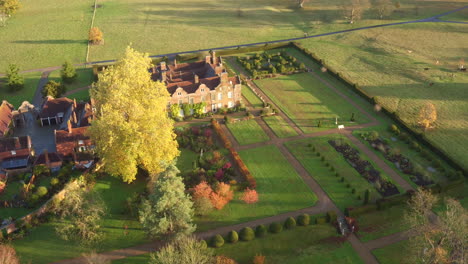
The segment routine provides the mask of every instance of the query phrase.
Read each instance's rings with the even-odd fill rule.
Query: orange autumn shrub
[[[264,264],[265,262],[265,256],[261,255],[256,255],[253,260],[253,264]]]
[[[218,210],[219,210],[223,209],[225,205],[229,202],[226,198],[214,192],[210,194],[210,199],[212,203],[214,208]]]
[[[216,256],[215,263],[218,264],[237,264],[234,260],[225,256]]]
[[[258,194],[256,190],[247,188],[244,192],[241,199],[242,200],[246,203],[248,204],[252,204],[258,202]]]
[[[221,196],[225,198],[229,201],[228,202],[232,200],[234,195],[233,191],[230,189],[230,185],[225,183],[222,183],[221,181],[217,187],[216,193]]]
[[[193,188],[192,195],[194,199],[198,199],[203,197],[208,198],[210,198],[211,193],[213,193],[213,191],[211,187],[206,181],[203,181],[201,182]]]

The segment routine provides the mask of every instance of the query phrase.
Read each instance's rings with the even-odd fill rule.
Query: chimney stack
[[[212,51],[212,64],[217,64],[216,52],[214,51]]]
[[[76,107],[77,109],[77,105],[76,98],[75,97],[73,104],[75,109]]]
[[[174,67],[177,68],[177,62],[175,58],[174,61]]]
[[[162,82],[166,82],[167,78],[166,72],[161,72],[161,80]]]
[[[153,65],[152,69],[152,73],[153,75],[156,74],[156,69]]]
[[[194,82],[198,84],[199,82],[199,76],[196,74],[194,74]]]
[[[161,71],[166,71],[167,70],[166,63],[165,61],[161,61],[160,64]]]
[[[223,84],[227,84],[229,80],[228,75],[228,73],[226,72],[222,72],[220,77],[222,85]]]
[[[173,77],[172,74],[172,73],[173,72],[170,72],[169,77],[172,82]]]
[[[50,167],[50,161],[48,151],[47,149],[44,149],[43,153],[45,157],[45,163],[47,167]]]
[[[68,127],[68,131],[70,135],[72,132],[72,124],[70,118],[67,123]]]

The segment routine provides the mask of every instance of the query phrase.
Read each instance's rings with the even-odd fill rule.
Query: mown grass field
[[[22,6],[18,13],[9,19],[5,27],[0,27],[0,73],[5,73],[8,64],[13,63],[19,65],[24,70],[42,67],[55,66],[61,65],[65,60],[69,60],[74,63],[81,63],[85,61],[87,44],[87,38],[92,16],[94,0],[71,1],[59,0],[21,0]]]
[[[354,107],[319,80],[307,72],[293,75],[257,80],[255,82],[273,101],[284,112],[306,133],[311,133],[332,128],[336,128],[335,119],[337,116],[339,124],[345,125],[366,123],[369,120]],[[354,114],[355,122],[349,122],[353,112]],[[321,127],[317,127],[320,120],[321,122]]]
[[[24,78],[25,84],[24,88],[22,90],[15,92],[11,92],[8,90],[6,78],[0,77],[0,100],[6,100],[13,105],[16,109],[20,106],[23,101],[28,101],[31,103],[38,85],[39,81],[41,77],[41,72],[32,72],[34,73],[21,74]]]
[[[93,247],[83,247],[74,242],[62,240],[55,232],[55,227],[61,225],[59,221],[54,221],[42,224],[30,230],[30,233],[22,239],[13,241],[13,245],[21,259],[25,263],[31,262],[32,263],[44,264],[68,258],[79,257],[81,253],[93,251],[107,251],[115,249],[128,247],[147,242],[146,236],[138,221],[128,213],[124,211],[126,198],[137,192],[142,192],[145,186],[145,179],[137,179],[137,181],[129,185],[116,178],[108,177],[98,179],[94,188],[100,193],[107,206],[107,213],[102,221],[101,226],[104,236],[102,241]]]
[[[259,195],[259,202],[255,204],[246,204],[240,200],[241,193],[236,193],[235,197],[226,207],[221,210],[213,212],[206,217],[197,218],[198,230],[206,230],[221,226],[225,226],[262,218],[313,206],[317,200],[316,196],[300,177],[294,169],[275,146],[271,145],[253,149],[239,151],[240,156],[250,171],[257,182],[257,191]]]
[[[402,231],[410,230],[411,226],[406,223],[404,219],[404,214],[407,207],[405,203],[401,205],[397,205],[386,209],[364,214],[356,218],[358,224],[359,230],[357,234],[360,240],[364,242],[372,240],[389,235]]]
[[[458,24],[434,23],[425,23],[359,31],[352,34],[344,34],[303,41],[303,44],[324,59],[325,63],[337,70],[343,75],[357,83],[371,96],[375,96],[379,104],[396,113],[414,129],[423,132],[417,125],[417,119],[420,109],[425,103],[430,102],[434,104],[437,110],[437,117],[436,128],[424,133],[428,138],[468,170],[468,155],[464,155],[468,144],[468,120],[464,117],[468,109],[468,94],[466,90],[468,79],[468,74],[456,71],[460,58],[467,58],[468,52],[465,44],[468,40],[466,25]],[[443,2],[448,5],[456,3]]]
[[[246,145],[261,142],[268,141],[269,139],[268,135],[267,135],[256,121],[252,119],[249,120],[241,121],[233,123],[227,124],[227,126],[236,139],[240,145]]]
[[[374,198],[379,198],[382,196],[376,192],[374,187],[355,171],[346,161],[340,153],[336,152],[333,148],[327,141],[339,136],[322,137],[312,138],[287,142],[286,145],[291,152],[299,161],[309,173],[321,186],[336,205],[342,210],[347,207],[350,207],[362,205],[365,190],[370,189]],[[346,182],[353,186],[347,189],[346,183],[340,181],[341,177],[345,178]],[[327,162],[336,169],[332,172],[330,167],[325,166]],[[355,194],[351,193],[352,187],[356,190]],[[321,161],[322,155],[326,161]],[[320,152],[320,157],[316,155]],[[334,174],[339,173],[338,177]],[[357,199],[359,195],[361,199]]]
[[[296,136],[298,135],[296,131],[291,127],[289,125],[281,116],[277,115],[273,116],[265,117],[262,118],[278,137],[283,138],[287,137]]]
[[[407,264],[413,264],[412,259],[407,257],[410,253],[408,249],[409,247],[409,243],[408,239],[403,241],[399,242],[380,249],[373,250],[372,253],[377,259],[381,264],[392,264],[396,263]]]

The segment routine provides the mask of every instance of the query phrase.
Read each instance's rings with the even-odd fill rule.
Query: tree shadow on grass
[[[53,39],[51,40],[20,40],[12,41],[12,43],[25,44],[87,44],[87,40],[78,40],[58,39]]]

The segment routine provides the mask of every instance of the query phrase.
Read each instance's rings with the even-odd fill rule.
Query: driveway
[[[41,127],[38,123],[33,112],[28,112],[24,114],[26,122],[24,126],[18,127],[14,129],[14,136],[25,136],[29,135],[32,141],[32,145],[35,151],[36,155],[41,154],[46,148],[50,152],[54,152],[56,151],[54,131],[56,129],[58,129],[58,125],[52,126],[47,126]]]

